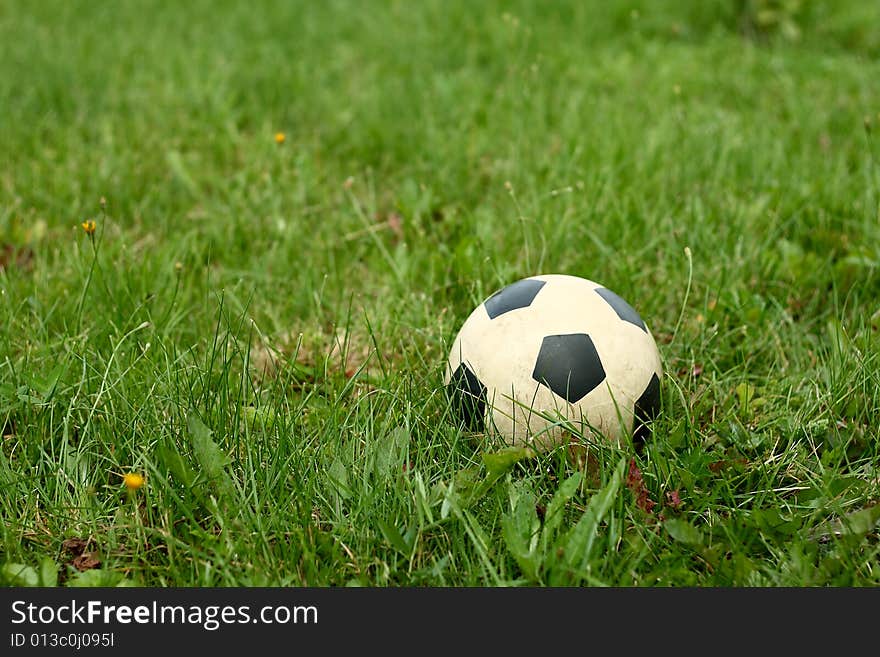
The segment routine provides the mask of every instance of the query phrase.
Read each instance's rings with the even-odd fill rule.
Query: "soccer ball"
[[[657,346],[645,322],[625,300],[596,282],[574,276],[554,274],[525,278],[499,290],[478,306],[464,322],[450,350],[444,379],[455,417],[468,430],[498,436],[507,444],[531,446],[540,450],[551,449],[576,434],[590,440],[600,438],[621,446],[626,438],[642,443],[649,435],[649,423],[659,411],[662,367]]]

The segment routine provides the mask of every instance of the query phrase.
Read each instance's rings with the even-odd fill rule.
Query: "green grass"
[[[0,501],[0,582],[163,586],[336,585],[880,585],[880,351],[880,9],[870,2],[805,2],[782,22],[757,22],[762,2],[330,2],[326,3],[14,2],[0,5]],[[519,459],[455,428],[441,387],[445,353],[464,318],[490,292],[521,277],[553,271],[585,276],[611,287],[638,308],[657,338],[666,369],[663,411],[645,450],[596,448],[597,472],[585,478],[561,451]],[[121,481],[129,471],[146,475],[144,487],[129,495]],[[72,564],[83,551],[101,563],[80,573]],[[90,238],[79,225],[91,218],[98,228]]]

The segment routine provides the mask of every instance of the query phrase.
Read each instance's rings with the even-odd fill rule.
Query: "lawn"
[[[0,584],[176,586],[349,585],[875,586],[880,580],[880,4],[864,2],[736,0],[541,2],[392,1],[272,2],[77,2],[12,0],[0,11]],[[595,443],[592,468],[582,469],[564,447],[536,456],[513,452],[456,425],[442,385],[446,355],[457,330],[476,305],[501,286],[540,273],[566,273],[600,281],[636,306],[657,340],[664,366],[662,411],[644,448]]]

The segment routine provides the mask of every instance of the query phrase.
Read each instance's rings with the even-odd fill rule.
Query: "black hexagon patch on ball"
[[[469,431],[483,431],[485,423],[486,395],[487,390],[477,376],[465,363],[461,363],[451,377],[447,389],[453,411],[456,416]]]
[[[622,298],[607,288],[598,288],[594,291],[602,297],[622,320],[630,323],[638,327],[647,333],[647,328],[637,311]]]
[[[646,388],[634,405],[634,419],[633,438],[635,443],[643,443],[649,438],[651,433],[648,423],[656,417],[659,412],[661,403],[660,392],[660,381],[656,373],[652,376]]]
[[[533,279],[524,279],[506,286],[493,295],[483,303],[491,320],[499,316],[510,311],[529,306],[546,282]]]
[[[581,334],[553,335],[544,337],[532,375],[533,379],[549,388],[557,395],[572,403],[576,403],[599,385],[605,379],[606,374],[594,344],[589,335]]]

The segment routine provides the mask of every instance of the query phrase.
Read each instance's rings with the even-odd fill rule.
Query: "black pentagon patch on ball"
[[[647,333],[647,328],[637,311],[622,298],[607,288],[597,288],[595,291],[605,300],[622,320],[631,323],[640,328]]]
[[[576,403],[594,389],[605,379],[606,375],[593,341],[588,334],[580,334],[553,335],[544,337],[532,375],[533,379],[551,389],[554,393],[572,403]]]
[[[541,289],[545,285],[546,281],[531,279],[523,279],[507,286],[492,295],[492,296],[483,303],[491,320],[503,314],[516,309],[528,307]]]
[[[661,403],[660,392],[660,381],[656,373],[654,373],[646,388],[634,405],[634,416],[633,438],[635,443],[644,443],[650,436],[651,432],[648,423],[656,417],[659,412]]]
[[[480,381],[476,375],[465,363],[461,363],[451,377],[447,389],[453,411],[460,422],[470,431],[483,431],[485,422],[486,394],[487,389]]]

